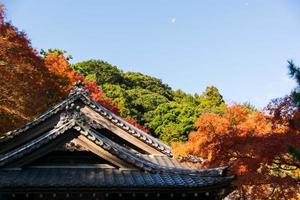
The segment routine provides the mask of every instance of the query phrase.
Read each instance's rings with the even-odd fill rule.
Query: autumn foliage
[[[44,52],[44,57],[45,63],[49,71],[51,72],[52,78],[56,80],[59,84],[60,88],[63,92],[67,94],[72,87],[79,81],[83,82],[85,87],[89,90],[90,97],[95,101],[110,110],[119,115],[119,107],[111,101],[113,100],[106,97],[104,93],[102,92],[97,84],[96,80],[90,81],[86,80],[82,75],[72,69],[68,61],[67,56],[64,56],[64,52],[60,50],[54,50],[50,49],[49,52]],[[134,120],[128,117],[128,118],[124,119],[131,124],[146,132],[150,132],[146,128],[138,123]]]
[[[238,175],[235,184],[237,187],[237,196],[246,195],[251,199],[256,198],[265,198],[271,195],[273,197],[281,197],[285,195],[296,195],[297,181],[300,177],[299,162],[295,161],[288,153],[287,145],[291,145],[298,148],[300,147],[300,136],[298,132],[289,130],[287,122],[278,127],[277,121],[272,116],[259,111],[253,110],[245,106],[239,105],[233,105],[226,108],[224,114],[205,113],[200,116],[196,123],[197,129],[189,134],[189,139],[187,143],[177,143],[173,144],[176,156],[186,156],[190,154],[196,155],[206,159],[202,167],[213,167],[229,165],[232,173]]]
[[[65,93],[69,91],[76,81],[84,79],[82,77],[82,76],[77,73],[73,71],[70,65],[63,52],[59,50],[49,50],[49,52],[48,53],[44,53],[44,62],[46,66],[50,73],[49,74],[53,80],[56,80],[56,82],[59,86],[61,91]]]
[[[26,35],[13,26],[9,22],[5,22],[4,9],[0,3],[0,86],[0,133],[16,128],[37,115],[45,111],[51,106],[63,99],[67,97],[70,89],[74,86],[77,81],[83,81],[85,86],[89,91],[91,98],[108,109],[118,114],[119,110],[118,106],[113,103],[111,99],[106,97],[95,81],[88,81],[80,74],[72,69],[67,56],[65,56],[63,51],[56,49],[51,49],[46,52],[42,52],[43,56],[39,55],[35,49],[31,45]],[[137,125],[138,123],[131,119],[130,123]]]
[[[5,21],[4,10],[0,3],[0,133],[14,129],[39,114],[45,111],[51,106],[67,97],[70,90],[77,81],[82,81],[90,93],[91,98],[108,109],[118,114],[120,110],[118,106],[113,103],[112,99],[106,97],[98,84],[106,84],[106,91],[110,92],[112,96],[119,97],[119,103],[128,106],[123,112],[138,116],[145,121],[149,121],[148,126],[154,130],[158,130],[178,139],[183,131],[185,137],[189,131],[194,129],[194,120],[198,118],[195,124],[195,130],[189,133],[188,142],[172,144],[175,156],[184,157],[191,154],[202,157],[206,161],[200,167],[210,167],[229,166],[232,174],[237,175],[234,192],[230,194],[232,199],[266,199],[299,198],[300,163],[288,151],[288,145],[300,150],[300,116],[299,107],[295,106],[291,96],[275,99],[268,105],[264,111],[258,111],[248,106],[235,104],[229,106],[225,104],[221,96],[215,88],[210,87],[206,95],[195,97],[178,91],[173,94],[172,90],[158,80],[138,73],[122,73],[115,67],[110,67],[108,63],[97,61],[91,61],[77,64],[78,72],[73,70],[65,53],[57,49],[45,51],[40,55],[31,45],[25,33],[21,32],[9,22]],[[128,117],[126,121],[147,132],[148,130],[132,119]],[[87,73],[85,77],[80,74],[91,69],[94,74]],[[297,76],[300,80],[300,67]],[[102,80],[111,81],[108,85]],[[96,76],[95,81],[90,77]],[[170,101],[173,97],[176,101]]]
[[[26,35],[13,26],[9,22],[5,22],[4,10],[1,5],[0,10],[0,86],[0,133],[16,128],[33,117],[45,111],[51,106],[58,102],[67,96],[69,89],[79,80],[83,80],[86,86],[89,90],[92,98],[114,112],[118,111],[117,105],[112,104],[111,99],[105,97],[104,93],[100,90],[98,85],[94,82],[85,81],[81,75],[73,71],[69,63],[64,54],[59,51],[49,51],[44,57],[40,56],[37,52],[31,45]]]
[[[34,116],[46,110],[51,105],[61,97],[60,91],[55,81],[49,77],[49,72],[42,59],[31,45],[25,34],[13,26],[9,22],[5,22],[3,7],[0,5],[0,68],[0,133],[17,127]]]

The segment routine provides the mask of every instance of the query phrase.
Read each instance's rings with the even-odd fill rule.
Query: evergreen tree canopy
[[[159,79],[141,73],[133,72],[124,72],[116,67],[102,60],[89,60],[73,64],[73,69],[80,73],[88,80],[96,80],[98,85],[108,97],[112,99],[113,103],[118,104],[120,115],[125,118],[131,118],[150,129],[155,136],[159,137],[164,141],[168,143],[175,141],[185,141],[189,132],[195,128],[194,123],[201,113],[209,112],[222,113],[225,104],[222,96],[216,87],[212,86],[206,88],[202,95],[194,95],[188,94],[180,90],[173,91],[171,87],[164,83]]]
[[[290,77],[294,79],[297,83],[297,87],[293,90],[291,95],[296,106],[300,107],[300,67],[296,66],[293,60],[289,60],[291,61],[288,61],[288,65],[289,73]]]

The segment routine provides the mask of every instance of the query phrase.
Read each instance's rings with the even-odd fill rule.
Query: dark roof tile
[[[230,178],[222,177],[206,177],[182,175],[163,173],[155,174],[133,170],[124,171],[116,169],[96,169],[98,168],[78,169],[74,168],[70,169],[65,168],[33,169],[28,168],[20,171],[10,171],[0,170],[0,188],[19,187],[79,187],[77,186],[86,187],[109,187],[113,186],[124,187],[140,187],[138,186],[147,187],[180,187],[178,186],[187,187],[205,187],[223,185],[230,182]]]
[[[148,134],[132,125],[123,119],[101,105],[92,100],[88,95],[88,91],[81,86],[75,86],[71,91],[69,97],[65,100],[53,107],[48,111],[28,122],[22,126],[18,129],[8,132],[0,136],[0,144],[8,141],[16,136],[17,136],[29,129],[37,125],[59,112],[66,109],[67,110],[76,108],[77,109],[81,108],[79,106],[75,106],[75,101],[80,100],[85,104],[104,117],[109,120],[117,126],[121,128],[130,134],[136,137],[140,140],[150,145],[168,156],[172,156],[172,153],[170,147]]]

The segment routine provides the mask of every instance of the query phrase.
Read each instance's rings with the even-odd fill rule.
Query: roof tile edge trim
[[[150,145],[154,148],[168,156],[171,157],[173,156],[171,150],[171,149],[168,145],[164,144],[157,139],[137,128],[127,122],[123,119],[101,105],[92,100],[88,95],[88,90],[84,88],[81,82],[78,82],[75,86],[70,92],[68,98],[62,102],[54,106],[54,107],[37,117],[23,125],[20,128],[4,133],[4,135],[0,137],[0,144],[5,142],[11,139],[25,131],[46,120],[46,119],[63,110],[63,109],[77,100],[80,99],[88,106],[105,118],[110,121],[117,126],[133,136],[146,143]]]

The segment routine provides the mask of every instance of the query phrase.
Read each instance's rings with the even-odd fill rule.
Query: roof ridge
[[[78,95],[74,95],[69,97],[63,101],[57,104],[47,111],[36,117],[24,124],[20,127],[14,130],[4,133],[0,138],[0,144],[10,139],[11,139],[25,131],[40,123],[55,114],[62,110],[68,105],[72,103],[78,99],[79,97]]]
[[[163,143],[158,139],[148,134],[129,123],[122,118],[106,108],[100,104],[99,104],[90,98],[88,89],[84,88],[83,82],[77,82],[76,84],[70,91],[68,98],[54,106],[50,109],[32,120],[26,123],[19,128],[5,133],[0,137],[0,144],[5,142],[26,131],[27,130],[44,121],[55,114],[64,109],[68,109],[73,106],[72,103],[79,99],[85,104],[102,116],[108,120],[128,133],[151,146],[161,152],[170,157],[174,156],[173,155],[169,146]]]
[[[155,173],[159,173],[184,174],[204,176],[223,176],[225,168],[217,168],[197,170],[195,169],[188,169],[172,167],[161,166],[131,152],[127,149],[123,147],[111,140],[92,128],[89,122],[82,118],[78,115],[71,113],[69,115],[61,118],[60,122],[55,128],[43,135],[34,139],[11,151],[4,154],[0,155],[0,167],[11,161],[27,154],[56,138],[58,136],[73,128],[78,131],[88,139],[97,145],[121,159],[128,163],[133,165],[138,168],[148,172]]]
[[[10,151],[1,155],[0,156],[0,166],[4,165],[12,159],[21,157],[21,156],[31,152],[33,150],[47,143],[51,140],[62,134],[71,128],[75,126],[75,120],[71,120],[73,121],[65,121],[65,123],[61,123],[59,127],[58,125],[56,128],[49,131],[45,134],[32,140],[31,141],[31,142],[26,143],[17,148],[12,151]]]
[[[82,81],[78,81],[75,85],[70,91],[67,99],[66,99],[50,108],[50,109],[22,125],[18,128],[7,132],[0,136],[0,144],[27,130],[37,124],[38,124],[43,121],[55,114],[67,106],[67,105],[72,103],[77,100],[80,96],[84,94],[88,94],[88,89],[84,88],[84,85]]]
[[[141,140],[142,140],[148,144],[162,152],[170,157],[174,156],[173,155],[169,146],[161,142],[161,141],[154,137],[148,134],[129,123],[122,118],[106,108],[92,100],[87,96],[85,95],[81,95],[80,99],[85,103],[88,105],[95,111],[105,118],[109,120],[116,125],[127,132],[128,133]]]

